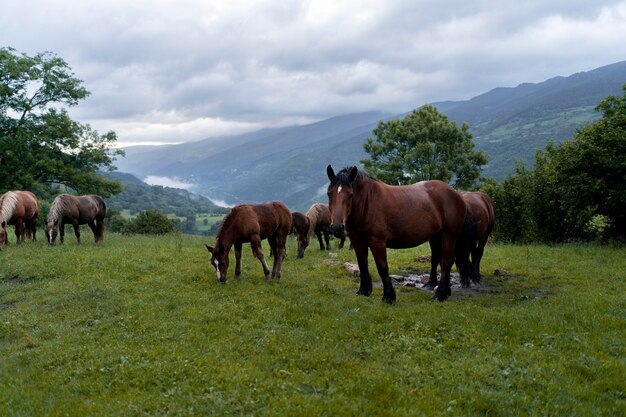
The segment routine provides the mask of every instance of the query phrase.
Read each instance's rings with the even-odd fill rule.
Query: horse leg
[[[339,249],[343,249],[345,242],[345,234],[340,240],[340,242],[338,247]],[[352,249],[352,243],[350,246],[350,249]]]
[[[104,239],[104,231],[105,227],[104,222],[104,218],[100,220],[96,221],[97,232],[96,243],[101,243]]]
[[[456,247],[456,254],[455,259],[458,271],[460,275],[461,281],[461,286],[464,288],[468,288],[470,285],[470,278],[475,281],[474,267],[470,261],[470,254],[473,250],[472,246],[473,242],[469,242],[461,237],[461,239],[457,242]]]
[[[435,235],[429,242],[431,250],[431,268],[428,283],[423,285],[423,288],[431,290],[437,286],[438,279],[437,278],[437,267],[441,261],[442,251],[441,235]]]
[[[75,235],[77,239],[78,244],[80,244],[81,243],[80,238],[80,234],[79,225],[77,222],[73,222],[72,224],[74,229]]]
[[[274,263],[273,273],[273,277],[278,280],[281,278],[282,266],[284,260],[286,256],[286,244],[288,233],[283,236],[279,233],[274,240],[276,255]]]
[[[474,282],[478,283],[481,281],[480,264],[484,253],[484,249],[486,245],[487,241],[480,241],[475,251],[472,252],[472,263],[474,271],[475,276],[473,278]]]
[[[372,284],[371,277],[368,270],[368,245],[359,240],[353,242],[354,249],[356,255],[360,273],[360,286],[357,292],[358,296],[359,295],[369,296],[372,292]]]
[[[435,290],[435,293],[433,297],[439,301],[444,301],[451,295],[450,276],[452,266],[454,262],[456,241],[455,237],[449,234],[447,234],[442,237],[442,246],[441,269],[441,278]]]
[[[16,243],[19,244],[23,241],[23,225],[22,221],[18,219],[18,220],[15,221],[15,227]]]
[[[373,257],[377,267],[377,269],[383,283],[383,287],[384,289],[382,301],[392,305],[396,299],[396,295],[389,274],[386,252],[386,247],[383,245],[376,245],[371,247]]]
[[[95,220],[88,222],[88,225],[92,231],[94,235],[95,241],[97,244],[99,241],[99,236],[98,229],[96,225]]]
[[[238,280],[240,276],[241,272],[241,267],[242,247],[242,243],[240,242],[235,242],[234,245],[234,249],[236,262],[235,273],[235,279]]]
[[[316,231],[315,234],[318,240],[320,246],[320,250],[324,250],[325,249],[324,244],[322,238],[322,233],[320,231]]]
[[[251,244],[253,255],[261,262],[266,281],[270,281],[270,271],[265,260],[259,235],[254,235],[251,239]]]
[[[63,244],[64,242],[65,222],[61,222],[60,227],[59,233],[60,237],[60,243]]]
[[[330,235],[328,231],[324,229],[323,234],[326,245],[326,250],[330,250],[331,249],[330,242]]]

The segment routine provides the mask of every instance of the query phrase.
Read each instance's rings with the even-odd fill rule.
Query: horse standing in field
[[[10,191],[0,196],[0,247],[8,243],[8,234],[6,228],[7,225],[15,225],[15,231],[16,239],[18,244],[24,242],[26,236],[36,241],[36,231],[39,208],[37,197],[31,192],[27,191]]]
[[[232,208],[222,221],[216,239],[215,247],[205,245],[211,255],[211,264],[215,267],[218,282],[225,282],[229,263],[229,250],[234,245],[236,262],[235,273],[235,279],[239,279],[241,272],[242,243],[250,243],[253,255],[261,262],[266,281],[270,281],[270,271],[265,260],[262,248],[261,241],[267,239],[274,257],[274,261],[271,278],[280,279],[283,260],[286,256],[286,242],[292,227],[292,214],[283,202],[274,201],[255,205],[248,204],[239,205]]]
[[[336,174],[329,164],[326,172],[330,182],[328,189],[329,205],[332,221],[331,230],[335,236],[340,237],[346,232],[349,237],[356,255],[360,272],[360,286],[357,294],[368,296],[372,293],[372,283],[368,268],[368,248],[371,251],[384,287],[382,300],[390,304],[395,301],[396,295],[390,279],[386,252],[387,248],[401,249],[414,247],[428,241],[431,247],[433,265],[440,264],[441,278],[437,284],[436,267],[435,274],[431,273],[428,285],[435,290],[434,298],[440,301],[446,300],[451,293],[450,284],[450,272],[455,259],[456,242],[463,229],[467,210],[466,205],[458,192],[442,181],[435,180],[419,182],[413,185],[399,186],[388,185],[358,170],[356,166],[343,169]]]
[[[487,195],[481,192],[466,192],[461,195],[466,204],[469,216],[471,216],[473,223],[472,233],[469,237],[469,254],[471,254],[471,263],[469,263],[469,273],[461,273],[461,284],[466,287],[469,286],[469,278],[476,283],[480,282],[481,277],[480,270],[480,263],[484,253],[484,249],[495,224],[495,211],[492,199]]]
[[[315,234],[318,240],[320,246],[320,250],[330,250],[330,228],[331,220],[330,211],[327,205],[319,203],[315,203],[310,207],[305,216],[300,213],[293,213],[294,228],[298,241],[298,258],[303,258],[305,250],[310,243],[313,234]],[[345,235],[340,240],[339,248],[342,249],[345,241]]]
[[[106,215],[106,206],[101,196],[93,195],[75,196],[67,194],[61,194],[55,198],[51,206],[46,220],[45,231],[47,239],[50,244],[54,244],[58,233],[60,232],[60,241],[64,244],[64,232],[65,224],[73,224],[75,235],[79,244],[81,243],[79,225],[88,224],[94,235],[96,244],[102,242],[104,237],[104,219]]]

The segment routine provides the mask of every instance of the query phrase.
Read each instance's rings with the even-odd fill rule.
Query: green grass
[[[358,284],[340,265],[326,263],[327,255],[311,245],[302,261],[295,257],[295,243],[291,237],[281,282],[265,283],[259,263],[251,255],[249,245],[245,245],[241,281],[233,281],[234,256],[226,285],[217,284],[204,244],[214,239],[180,235],[161,237],[107,235],[104,245],[93,245],[84,229],[85,243],[79,247],[70,235],[65,246],[49,247],[40,241],[0,250],[0,416],[124,415],[197,416],[256,415],[404,416],[427,415],[533,415],[626,415],[626,249],[578,245],[556,247],[488,245],[484,260],[485,284],[477,291],[455,291],[446,303],[431,302],[429,292],[400,288],[395,306],[381,303],[382,289],[376,287],[371,297],[355,296]],[[429,252],[424,245],[417,250],[389,251],[390,272],[426,266],[415,261],[415,255]],[[355,261],[352,251],[336,251],[339,261]],[[490,274],[496,268],[505,268],[509,275],[499,278]]]
[[[220,223],[224,215],[197,214],[196,219],[196,227],[198,231],[204,231],[208,230],[216,223]],[[205,226],[204,222],[205,218],[207,220],[207,224]]]

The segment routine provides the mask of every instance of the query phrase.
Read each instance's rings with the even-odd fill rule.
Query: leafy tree
[[[131,234],[166,234],[174,231],[175,229],[174,223],[165,215],[158,210],[149,210],[140,212],[134,220],[128,222],[124,228],[122,233]]]
[[[463,189],[473,189],[480,179],[481,167],[487,163],[488,157],[483,151],[476,151],[468,125],[464,123],[460,127],[432,106],[427,105],[413,111],[402,120],[381,121],[374,130],[375,138],[368,138],[363,147],[370,157],[361,161],[367,171],[384,181],[393,184],[408,184],[423,180],[438,179],[448,182],[453,180],[456,187]]]
[[[489,184],[484,191],[493,196],[497,211],[496,235],[503,240],[520,241],[535,240],[550,242],[590,239],[603,241],[608,237],[619,240],[626,239],[626,84],[623,97],[609,96],[595,108],[603,113],[602,117],[594,123],[585,125],[577,131],[573,138],[558,145],[548,143],[544,150],[536,152],[533,170],[519,166],[515,175],[509,177],[499,185]]]
[[[98,169],[113,169],[113,157],[124,152],[112,149],[117,139],[115,133],[111,131],[101,135],[86,125],[80,124],[69,117],[66,108],[77,105],[79,101],[87,97],[89,93],[75,77],[67,63],[59,57],[49,52],[39,53],[34,56],[20,55],[12,48],[0,48],[0,189],[43,189],[43,185],[59,184],[70,188],[79,193],[96,193],[107,196],[120,192],[121,188],[118,182],[105,179],[97,175]]]

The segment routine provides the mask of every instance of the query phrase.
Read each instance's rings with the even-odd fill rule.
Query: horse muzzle
[[[338,238],[344,238],[345,236],[345,225],[343,224],[338,225],[332,224],[330,226],[330,230],[333,235]]]

